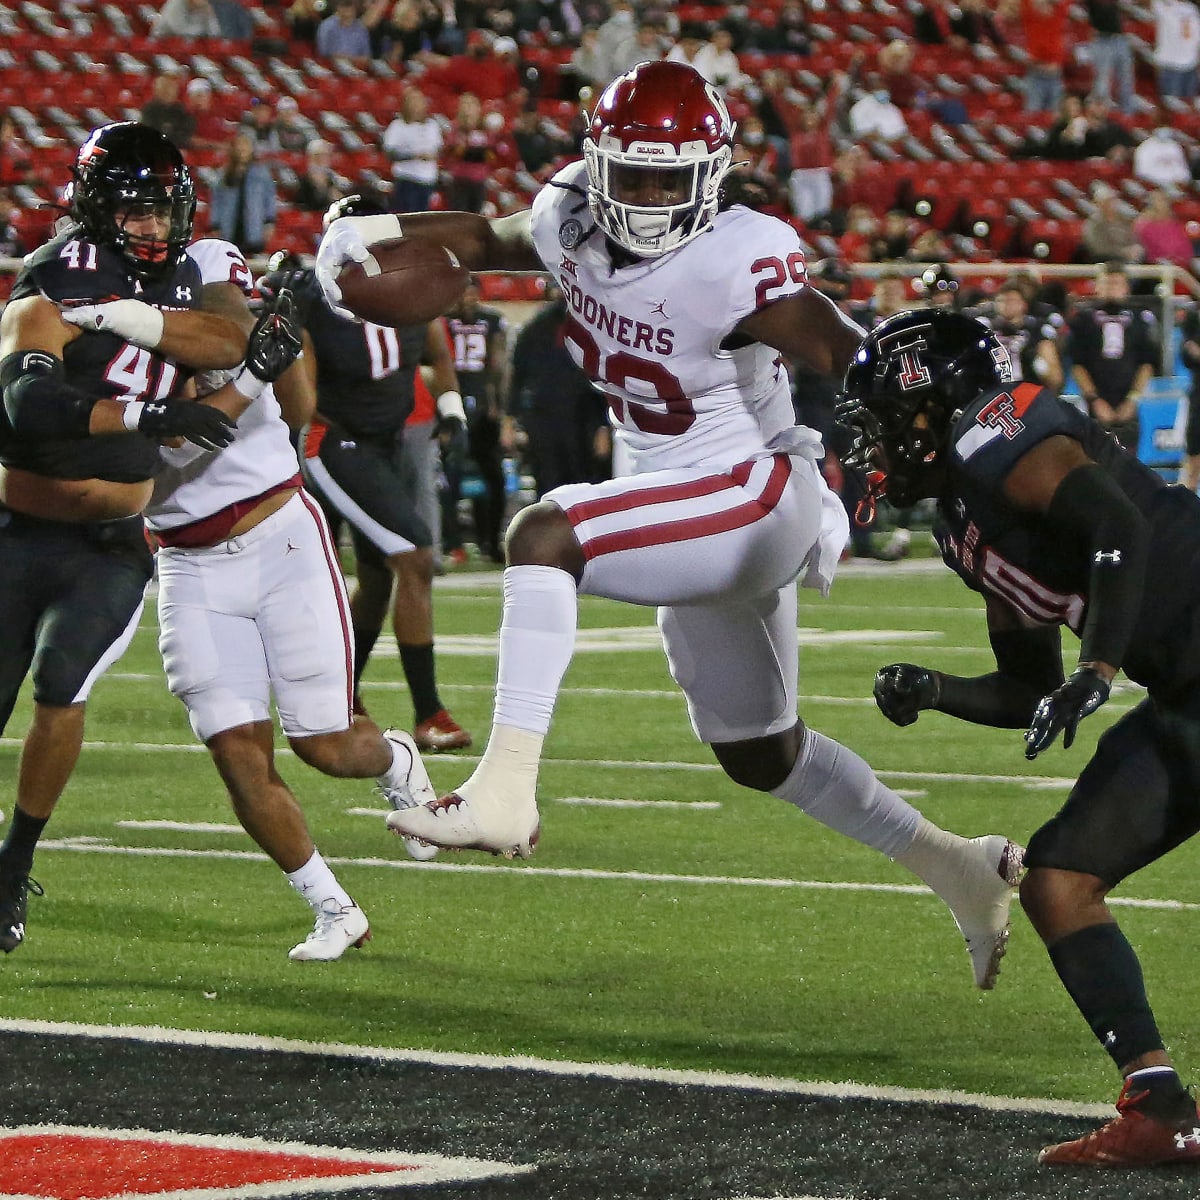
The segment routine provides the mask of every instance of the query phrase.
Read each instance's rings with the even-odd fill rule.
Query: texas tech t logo
[[[1016,415],[1014,398],[1007,392],[1000,392],[981,409],[976,418],[979,423],[990,428],[999,429],[1003,436],[1011,440],[1020,434],[1025,428],[1024,424]]]
[[[931,372],[922,359],[922,353],[928,346],[925,335],[927,327],[917,327],[880,340],[879,346],[881,367],[884,371],[894,363],[898,368],[896,379],[903,392],[926,386],[932,382]]]

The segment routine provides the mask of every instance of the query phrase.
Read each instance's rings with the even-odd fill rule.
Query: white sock
[[[896,862],[925,882],[935,893],[944,898],[955,895],[955,888],[961,888],[965,869],[973,879],[977,868],[957,852],[967,847],[967,840],[958,835],[942,829],[921,816],[910,845],[893,856]]]
[[[412,754],[404,743],[390,739],[384,739],[392,753],[392,760],[388,769],[382,776],[378,777],[381,784],[386,787],[396,788],[406,786],[413,763]]]
[[[572,575],[558,568],[542,566],[514,566],[503,571],[504,598],[493,721],[495,726],[510,726],[544,736],[548,731],[561,682],[573,655],[577,622],[577,592]]]
[[[911,844],[921,816],[913,807],[879,781],[865,760],[848,748],[812,729],[807,729],[803,746],[791,773],[771,794],[793,804],[826,826],[892,858],[905,851]]]
[[[332,898],[344,907],[353,903],[350,897],[337,881],[335,876],[316,849],[304,865],[295,871],[286,874],[287,880],[314,909],[319,908],[323,901]]]

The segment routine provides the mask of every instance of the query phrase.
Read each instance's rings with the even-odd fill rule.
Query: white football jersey
[[[717,214],[711,228],[689,243],[658,258],[614,269],[601,231],[595,228],[585,199],[586,169],[582,161],[565,167],[538,194],[532,208],[532,233],[537,253],[562,288],[572,319],[566,333],[572,355],[608,398],[612,420],[629,455],[633,473],[688,466],[732,466],[767,453],[771,442],[795,424],[789,377],[779,351],[755,341],[731,350],[721,346],[740,320],[768,304],[801,291],[807,286],[806,266],[799,236],[785,221],[738,206]]]
[[[271,385],[239,417],[235,439],[221,451],[201,452],[182,465],[165,464],[156,475],[154,493],[144,514],[147,525],[153,530],[176,528],[205,518],[235,503],[257,496],[294,475],[299,469],[297,456]],[[248,296],[254,291],[253,277],[240,250],[231,243],[215,239],[202,239],[192,244],[187,253],[200,267],[203,283],[234,283]]]

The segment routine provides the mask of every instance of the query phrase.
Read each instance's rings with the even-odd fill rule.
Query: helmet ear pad
[[[120,253],[134,274],[148,282],[168,277],[183,260],[192,238],[196,201],[194,182],[178,148],[163,133],[137,122],[117,122],[93,130],[80,149],[73,169],[71,188],[71,214],[94,243],[108,246]],[[169,216],[166,238],[148,238],[130,233],[125,226],[127,212],[142,207],[163,211]]]
[[[643,63],[608,85],[597,103],[582,147],[588,176],[588,204],[594,220],[610,240],[638,258],[655,258],[690,241],[709,228],[718,208],[721,183],[732,164],[732,122],[720,94],[687,64],[658,61]],[[640,172],[669,172],[677,182],[670,199],[650,203],[627,197],[617,181]]]

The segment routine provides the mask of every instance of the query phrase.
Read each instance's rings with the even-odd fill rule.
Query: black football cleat
[[[25,939],[28,894],[32,892],[36,896],[45,895],[42,887],[26,873],[10,874],[0,873],[0,949],[9,954]]]

